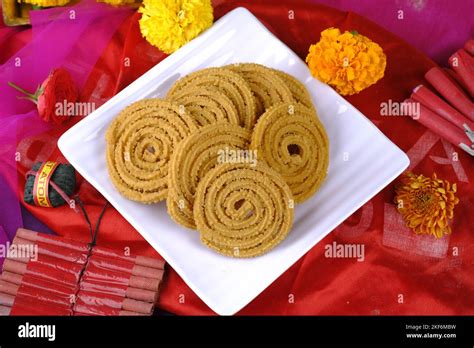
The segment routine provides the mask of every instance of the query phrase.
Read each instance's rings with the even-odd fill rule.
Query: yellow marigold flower
[[[35,6],[42,7],[49,7],[62,6],[67,4],[71,1],[69,0],[18,0],[18,3],[26,3],[31,4]]]
[[[449,224],[454,215],[454,206],[459,203],[459,199],[455,196],[457,189],[456,183],[452,184],[445,180],[438,179],[435,172],[431,178],[411,173],[408,173],[402,176],[401,185],[396,188],[396,194],[395,201],[398,205],[398,210],[402,215],[408,227],[414,230],[415,234],[429,234],[439,238],[446,234],[451,234],[451,228]]]
[[[101,2],[116,6],[122,5],[133,4],[137,1],[133,0],[98,0],[96,1]]]
[[[335,28],[330,28],[323,31],[319,42],[310,46],[308,55],[306,61],[313,76],[317,78],[321,81],[334,87],[339,94],[344,95],[348,95],[355,94],[375,83],[384,76],[384,72],[386,67],[386,57],[381,47],[366,37],[354,31],[341,33],[339,29]]]
[[[210,0],[143,0],[143,5],[138,11],[143,14],[139,22],[142,35],[151,44],[168,54],[172,53],[205,30],[211,26],[213,22],[213,9]]]

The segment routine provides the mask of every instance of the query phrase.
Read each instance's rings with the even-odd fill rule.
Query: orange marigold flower
[[[459,203],[459,199],[455,196],[457,189],[456,183],[452,184],[445,180],[438,179],[435,172],[431,178],[411,173],[407,173],[402,176],[401,183],[396,189],[396,194],[395,201],[398,205],[398,210],[402,215],[408,227],[414,230],[415,234],[429,234],[439,238],[451,233],[451,228],[449,224],[454,215],[454,206]]]
[[[381,47],[366,37],[354,31],[341,33],[339,29],[335,28],[328,28],[321,33],[321,38],[319,42],[310,46],[308,55],[306,61],[313,76],[319,79],[319,80],[332,86],[342,95],[351,95],[359,92],[375,83],[384,76],[384,72],[386,67],[386,57]]]

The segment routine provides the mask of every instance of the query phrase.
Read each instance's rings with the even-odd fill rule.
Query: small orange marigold
[[[452,184],[445,180],[438,179],[435,172],[431,178],[411,173],[405,173],[401,179],[401,185],[396,188],[396,194],[395,201],[398,205],[398,210],[402,215],[408,227],[414,230],[415,234],[429,234],[439,238],[451,233],[451,228],[449,224],[454,215],[454,206],[459,203],[459,199],[455,196],[457,189],[456,183]]]
[[[344,95],[351,95],[359,92],[375,83],[384,76],[384,72],[386,67],[386,57],[381,47],[366,37],[354,31],[341,33],[339,29],[335,28],[328,28],[321,33],[321,38],[319,42],[310,46],[308,55],[306,61],[313,76],[317,78],[321,81],[334,87],[339,94]]]

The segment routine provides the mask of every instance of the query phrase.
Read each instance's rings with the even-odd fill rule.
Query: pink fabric
[[[0,226],[0,245],[2,245],[6,246],[7,242],[11,241],[10,240],[9,236],[6,233],[1,225]],[[4,258],[7,255],[0,255],[0,268],[1,268],[3,264]]]
[[[0,67],[0,174],[5,181],[2,185],[2,198],[1,207],[8,207],[8,223],[2,220],[0,243],[4,242],[2,238],[12,239],[16,229],[22,225],[21,211],[18,202],[18,194],[11,189],[17,187],[17,161],[23,161],[17,146],[19,140],[25,141],[52,128],[50,124],[46,123],[39,118],[34,103],[18,99],[19,92],[8,86],[6,82],[10,81],[33,93],[53,68],[60,67],[66,68],[71,74],[78,88],[81,89],[100,55],[119,26],[132,10],[126,7],[117,8],[90,0],[85,0],[72,7],[63,7],[31,12],[32,30],[32,41],[25,45]],[[9,40],[19,29],[1,30],[0,38]]]
[[[469,0],[353,0],[312,0],[312,2],[323,4],[342,10],[355,12],[375,22],[403,39],[420,50],[441,65],[447,65],[447,59],[451,54],[464,45],[467,40],[474,37],[474,23],[473,19],[474,7],[474,1]],[[399,19],[400,11],[403,11],[403,19]]]

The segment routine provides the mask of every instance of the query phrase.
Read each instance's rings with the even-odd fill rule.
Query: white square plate
[[[274,36],[245,8],[237,8],[218,21],[207,31],[161,62],[64,134],[59,140],[58,145],[63,154],[85,179],[89,181],[143,236],[167,261],[202,300],[219,315],[232,315],[245,306],[325,236],[400,174],[409,164],[408,157],[370,122],[367,118],[329,87],[313,78],[304,62],[284,44]],[[237,259],[221,256],[200,243],[198,233],[175,224],[167,215],[165,202],[155,205],[144,205],[128,200],[120,195],[109,179],[106,165],[105,146],[105,132],[108,125],[121,109],[139,99],[151,97],[163,97],[174,81],[191,72],[208,67],[220,66],[237,62],[254,62],[285,71],[296,77],[305,84],[311,94],[319,115],[326,128],[330,141],[330,163],[328,176],[323,186],[312,199],[296,207],[294,226],[287,239],[270,252],[260,257],[248,259]]]

